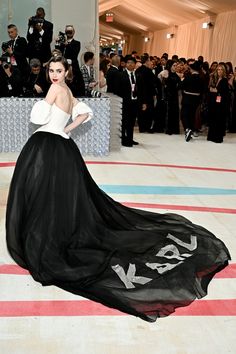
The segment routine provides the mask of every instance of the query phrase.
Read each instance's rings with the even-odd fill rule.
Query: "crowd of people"
[[[207,139],[216,143],[222,143],[226,132],[236,133],[236,71],[231,62],[214,62],[210,64],[201,56],[196,59],[179,58],[177,54],[169,58],[167,53],[163,54],[161,58],[145,53],[139,57],[135,50],[129,55],[123,57],[113,53],[109,59],[101,55],[100,71],[105,78],[107,91],[123,97],[122,138],[122,145],[131,146],[138,144],[133,139],[133,130],[136,121],[140,132],[152,133],[159,132],[171,135],[180,133],[181,121],[185,134],[185,138],[187,142],[201,134],[203,129],[207,127]]]
[[[87,96],[91,97],[94,92],[106,92],[115,94],[123,98],[122,121],[122,132],[121,137],[122,145],[131,147],[138,144],[133,138],[134,127],[137,121],[139,132],[152,133],[161,132],[171,135],[180,133],[180,121],[185,131],[185,141],[189,141],[200,134],[203,126],[207,127],[208,131],[207,139],[217,143],[221,143],[227,131],[236,133],[236,71],[231,62],[214,62],[210,64],[201,56],[196,59],[179,58],[177,54],[169,58],[166,52],[160,57],[152,56],[144,52],[140,57],[136,51],[124,57],[112,51],[109,55],[100,54],[99,76],[96,81],[94,67],[95,53],[88,51],[83,54],[83,64],[80,68],[78,57],[82,44],[74,38],[75,32],[73,25],[65,25],[65,32],[59,32],[55,43],[55,47],[52,51],[53,29],[53,24],[45,19],[45,12],[43,8],[38,8],[35,15],[29,19],[27,34],[26,38],[19,36],[17,28],[14,24],[10,24],[7,29],[10,41],[2,43],[2,54],[0,60],[0,97],[46,97],[50,84],[46,77],[45,66],[52,56],[59,54],[66,58],[73,71],[73,79],[69,86],[75,97]]]

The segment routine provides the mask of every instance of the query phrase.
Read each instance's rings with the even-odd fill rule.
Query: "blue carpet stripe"
[[[186,187],[164,186],[158,186],[124,185],[100,185],[100,188],[107,193],[120,194],[143,194],[150,195],[148,194],[171,195],[236,195],[236,189],[209,188],[199,187]]]

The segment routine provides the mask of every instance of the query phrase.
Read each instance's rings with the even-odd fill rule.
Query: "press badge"
[[[217,103],[221,103],[221,96],[219,95],[216,96],[216,101]]]

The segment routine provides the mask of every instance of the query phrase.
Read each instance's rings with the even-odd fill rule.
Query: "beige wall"
[[[209,29],[202,29],[202,22],[210,22],[212,18],[207,18],[164,30],[149,34],[150,40],[147,44],[145,44],[142,36],[130,36],[126,49],[126,53],[129,53],[133,50],[137,50],[140,55],[144,52],[148,52],[152,55],[160,56],[166,51],[171,57],[173,54],[177,54],[181,57],[192,58],[196,58],[200,55],[203,55],[205,60],[211,62],[215,60],[220,61],[231,61],[235,67],[236,65],[236,51],[235,47],[236,29],[236,11],[220,13],[214,20],[214,26]],[[166,33],[174,33],[174,37],[170,39],[166,39]]]
[[[98,13],[97,0],[71,0],[67,1],[63,0],[51,0],[51,20],[54,25],[54,37],[56,37],[59,31],[64,31],[66,24],[72,24],[75,28],[75,38],[81,42],[81,51],[79,57],[81,63],[82,61],[82,56],[84,52],[89,50],[94,52],[99,53],[98,40],[99,39],[98,32]]]

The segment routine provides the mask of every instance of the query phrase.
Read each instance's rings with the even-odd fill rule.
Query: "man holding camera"
[[[47,62],[51,56],[51,50],[50,43],[52,42],[53,32],[53,24],[45,19],[45,13],[44,9],[40,7],[36,11],[36,15],[31,17],[29,20],[27,36],[28,44],[28,55],[29,59],[36,58],[40,60],[42,64]]]
[[[27,59],[27,42],[25,38],[18,35],[18,31],[16,26],[14,24],[10,24],[7,28],[8,30],[8,34],[11,40],[7,42],[3,42],[2,45],[3,55],[4,55],[9,57],[9,61],[11,65],[18,68],[21,74],[23,81],[28,75],[29,71],[29,67]]]
[[[73,75],[74,79],[71,87],[70,87],[74,96],[84,96],[85,92],[84,82],[79,66],[78,57],[81,47],[81,42],[74,39],[75,30],[73,25],[66,25],[65,29],[65,33],[60,32],[56,40],[55,48],[60,50],[63,56],[67,59],[71,60]]]
[[[3,55],[0,59],[0,97],[16,97],[21,95],[22,93],[22,81],[19,69],[11,64],[9,56]]]

